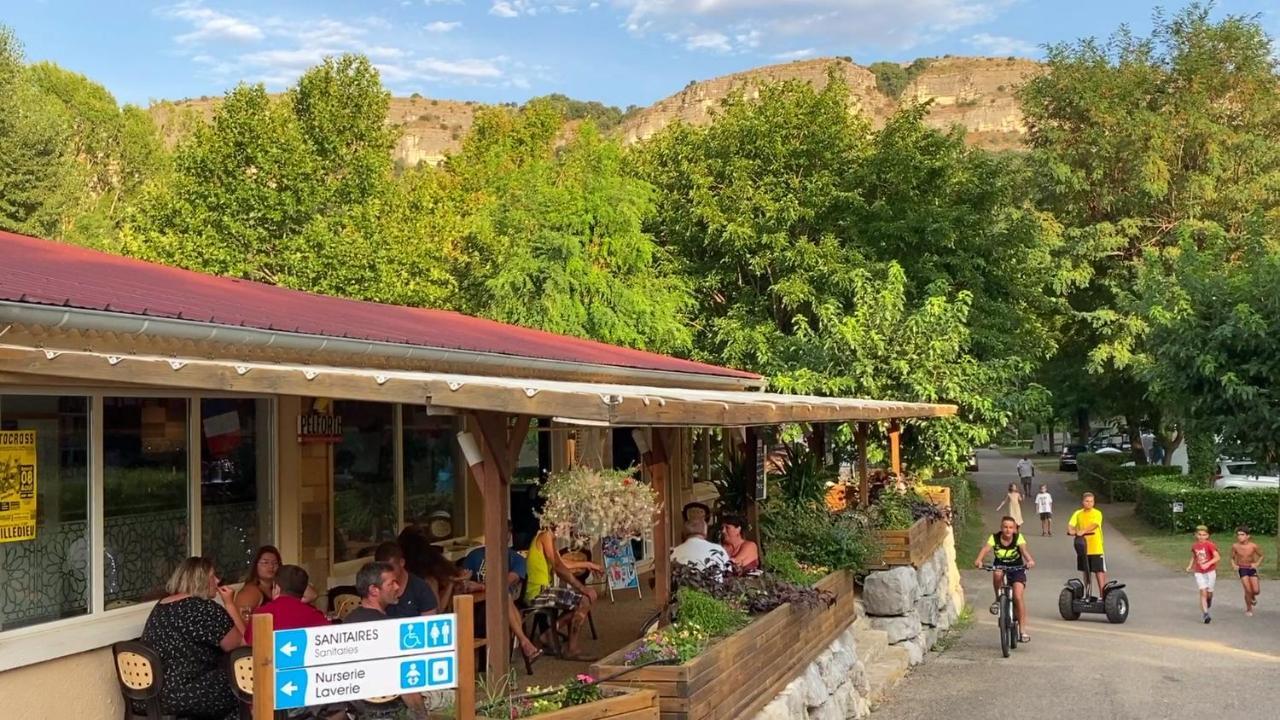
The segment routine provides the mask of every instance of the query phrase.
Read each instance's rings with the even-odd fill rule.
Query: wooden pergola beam
[[[857,473],[859,484],[859,508],[866,509],[870,503],[869,478],[867,456],[867,446],[868,424],[864,422],[858,422],[855,428],[856,449],[858,457],[857,462]]]
[[[900,446],[901,427],[897,419],[890,421],[888,433],[890,464],[890,468],[891,472],[896,479],[902,475],[901,453]]]
[[[654,573],[656,602],[660,608],[665,608],[671,593],[670,550],[671,516],[669,507],[672,490],[672,479],[670,473],[669,449],[674,446],[673,431],[654,427],[651,431],[650,450],[642,455],[642,463],[658,498],[659,513],[654,522]],[[664,617],[663,624],[668,619]]]

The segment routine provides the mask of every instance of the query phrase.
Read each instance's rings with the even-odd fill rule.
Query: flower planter
[[[907,530],[875,530],[882,551],[878,558],[868,563],[869,567],[913,566],[918,567],[932,555],[945,539],[949,525],[944,521],[920,518]]]
[[[657,691],[662,720],[737,720],[755,715],[855,621],[853,576],[845,570],[824,577],[816,587],[836,594],[835,603],[829,607],[804,609],[787,604],[756,618],[742,630],[713,644],[697,657],[682,665],[646,667],[631,671],[611,682]],[[643,642],[638,640],[603,659],[590,669],[595,677],[611,677],[628,670],[623,661],[625,654]]]
[[[531,716],[540,720],[659,720],[659,706],[657,693],[650,689],[626,687],[613,684],[601,684],[601,690],[607,696],[597,701]],[[503,720],[482,717],[477,720]]]

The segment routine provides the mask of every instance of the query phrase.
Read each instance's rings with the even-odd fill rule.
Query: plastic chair
[[[327,593],[329,610],[333,612],[338,620],[344,620],[347,615],[359,605],[361,601],[355,586],[350,585],[332,587]]]
[[[164,677],[164,663],[158,654],[150,647],[138,641],[122,641],[112,645],[113,657],[124,705],[123,720],[142,718],[149,720],[173,720],[173,716],[163,713],[160,702],[160,694]]]
[[[228,657],[228,669],[231,681],[231,689],[240,704],[239,713],[240,720],[252,720],[253,684],[254,675],[252,647],[240,647],[232,651]],[[285,720],[288,716],[287,711],[283,710],[276,710],[272,716],[277,720]]]

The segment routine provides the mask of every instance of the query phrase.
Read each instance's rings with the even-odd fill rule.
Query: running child
[[[1041,536],[1052,536],[1052,514],[1053,498],[1047,489],[1047,485],[1041,484],[1039,492],[1035,497],[1035,503],[1041,522],[1042,529]]]
[[[1216,567],[1220,560],[1220,554],[1216,545],[1210,541],[1208,527],[1199,524],[1196,529],[1194,542],[1191,548],[1191,558],[1185,572],[1193,572],[1199,592],[1200,604],[1203,615],[1203,621],[1206,625],[1211,622],[1210,612],[1216,580]]]
[[[1260,590],[1260,579],[1256,571],[1263,561],[1263,555],[1259,546],[1251,540],[1249,529],[1245,526],[1239,526],[1236,531],[1236,541],[1232,546],[1231,565],[1238,573],[1244,590],[1245,612],[1246,616],[1252,616]]]

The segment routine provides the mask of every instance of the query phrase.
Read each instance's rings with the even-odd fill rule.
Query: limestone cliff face
[[[1014,93],[1019,85],[1042,69],[1035,61],[1011,58],[935,58],[908,86],[898,101],[879,91],[874,75],[864,67],[840,58],[820,58],[769,66],[689,84],[682,90],[630,116],[611,132],[628,144],[645,140],[676,120],[695,125],[707,124],[723,98],[739,87],[751,97],[762,83],[796,79],[822,86],[826,81],[828,70],[833,66],[850,89],[851,110],[865,113],[878,128],[905,102],[933,101],[927,123],[942,130],[957,124],[965,128],[970,144],[995,150],[1019,149],[1026,130]],[[400,135],[393,152],[398,167],[412,167],[421,163],[436,164],[460,148],[481,103],[415,97],[391,99],[387,122],[399,127]],[[154,104],[150,110],[169,145],[190,131],[192,123],[207,122],[220,100],[206,98]]]
[[[965,127],[970,143],[993,149],[1013,149],[1020,147],[1026,128],[1014,94],[1019,85],[1040,70],[1040,65],[1030,60],[983,58],[941,58],[934,60],[909,85],[897,101],[877,90],[875,76],[865,68],[839,58],[821,58],[765,67],[691,84],[676,94],[662,100],[628,119],[617,131],[626,142],[636,142],[651,136],[676,120],[695,125],[707,123],[721,99],[737,88],[744,88],[749,95],[753,86],[781,80],[796,79],[820,85],[826,82],[828,69],[834,66],[849,87],[851,99],[859,110],[869,116],[874,126],[879,126],[905,102],[933,101],[927,123],[943,130],[957,124]]]

